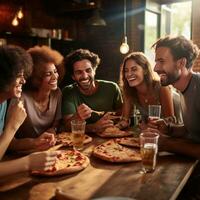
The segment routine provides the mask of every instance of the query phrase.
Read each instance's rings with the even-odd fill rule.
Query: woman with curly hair
[[[25,82],[25,78],[26,78],[31,74],[32,70],[32,61],[31,57],[25,50],[20,47],[11,45],[7,45],[0,47],[0,104],[0,161],[2,158],[7,148],[14,136],[16,132],[27,117],[27,114],[22,101],[20,99],[22,90],[22,86]],[[50,167],[55,163],[58,152],[49,152],[39,152],[35,153],[13,160],[0,162],[0,176],[7,176],[8,174],[12,174],[23,171],[36,170],[46,170]],[[9,116],[7,119],[6,123],[4,123],[6,111],[7,104],[7,100],[11,98],[15,98],[17,99],[11,103]]]
[[[41,150],[45,150],[54,145],[55,141],[54,133],[58,127],[61,116],[61,92],[58,86],[59,77],[58,70],[61,71],[62,63],[63,58],[61,54],[54,50],[53,50],[46,46],[36,46],[29,49],[28,52],[31,56],[33,61],[33,73],[29,78],[24,86],[22,95],[22,99],[24,103],[25,108],[27,112],[27,118],[17,132],[16,136],[11,145],[10,148],[16,150],[29,150],[34,151]]]

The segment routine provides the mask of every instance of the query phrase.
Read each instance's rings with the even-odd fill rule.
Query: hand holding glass
[[[142,166],[143,170],[145,173],[149,172],[153,172],[155,170],[156,164],[156,159],[158,148],[158,141],[159,135],[157,133],[149,132],[145,132],[140,134],[140,145],[142,160]]]
[[[71,126],[72,136],[73,146],[75,150],[81,150],[83,149],[83,145],[85,137],[85,128],[86,122],[81,120],[72,120],[71,122]]]

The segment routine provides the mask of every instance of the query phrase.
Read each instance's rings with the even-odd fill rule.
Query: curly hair
[[[132,60],[136,62],[137,64],[143,68],[144,74],[144,80],[147,86],[150,87],[150,86],[154,87],[158,81],[155,79],[151,65],[147,57],[141,52],[132,52],[125,57],[121,66],[120,73],[120,79],[119,84],[122,90],[124,95],[128,97],[133,97],[131,98],[138,102],[137,95],[137,91],[135,87],[130,87],[126,78],[125,77],[125,66],[128,60]]]
[[[29,77],[32,72],[32,65],[33,65],[31,57],[24,49],[18,46],[10,45],[0,46],[0,72],[1,70],[0,77],[0,91],[3,92],[7,90],[12,82],[15,81],[19,73],[23,72],[24,73],[24,77],[25,79]]]
[[[71,77],[73,74],[73,64],[78,61],[80,61],[86,59],[90,61],[92,65],[92,68],[96,71],[97,68],[100,63],[100,59],[98,55],[86,49],[78,49],[74,51],[67,55],[64,59],[65,72],[66,71]]]
[[[24,89],[27,90],[38,90],[38,89],[43,78],[42,73],[43,75],[43,68],[44,64],[48,63],[52,63],[55,65],[59,75],[59,79],[58,81],[60,82],[64,76],[65,73],[63,63],[63,59],[64,57],[57,51],[52,49],[47,46],[35,46],[29,49],[28,48],[28,52],[31,56],[33,61],[33,71],[32,76],[28,79],[26,84],[24,85]]]
[[[165,38],[161,38],[152,45],[153,48],[155,48],[155,50],[160,47],[165,47],[169,48],[171,52],[174,59],[175,60],[177,60],[184,57],[187,61],[186,68],[188,68],[188,69],[192,67],[195,60],[198,57],[199,53],[199,49],[197,45],[193,43],[193,41],[187,39],[183,36],[174,37],[170,36],[166,36]]]

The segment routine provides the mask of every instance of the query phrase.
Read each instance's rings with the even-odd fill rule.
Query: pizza
[[[115,126],[111,126],[113,127],[109,127],[107,128],[102,132],[97,133],[97,135],[99,135],[101,137],[124,137],[128,136],[133,135],[133,132],[129,131],[121,130],[117,127]]]
[[[126,137],[124,138],[117,138],[115,141],[120,144],[123,145],[129,146],[132,147],[140,147],[140,142],[139,138],[130,137]]]
[[[114,140],[110,140],[101,144],[94,148],[93,153],[93,155],[103,160],[109,161],[112,162],[126,162],[141,161],[141,158],[140,151],[136,149],[130,149],[119,144]]]
[[[88,166],[89,162],[89,161],[88,157],[84,155],[80,152],[75,150],[61,150],[61,155],[60,153],[57,157],[57,160],[54,166],[47,170],[35,170],[31,172],[31,174],[36,175],[52,176],[57,175],[73,173],[84,169]]]
[[[72,134],[69,132],[63,132],[56,135],[56,143],[59,144],[63,144],[63,146],[73,146]],[[92,141],[92,137],[88,136],[89,135],[84,135],[85,137],[84,142],[82,143],[86,144],[91,142]]]

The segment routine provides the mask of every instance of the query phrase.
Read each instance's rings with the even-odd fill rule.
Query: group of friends
[[[130,118],[133,112],[133,107],[136,106],[139,110],[142,116],[141,129],[159,133],[159,151],[167,151],[200,158],[200,128],[199,124],[200,120],[200,74],[193,72],[192,68],[195,60],[198,57],[199,51],[198,47],[191,41],[182,36],[175,37],[167,36],[155,42],[152,47],[155,49],[155,65],[153,68],[146,56],[141,52],[133,52],[127,55],[124,59],[120,69],[120,78],[119,85],[111,81],[101,80],[95,79],[96,71],[100,63],[100,59],[98,55],[86,49],[79,49],[72,52],[64,57],[58,52],[46,46],[36,46],[27,50],[27,51],[18,46],[6,45],[0,47],[0,160],[4,155],[6,150],[17,151],[25,151],[34,152],[24,157],[14,160],[0,162],[0,176],[3,176],[21,171],[42,169],[46,170],[54,164],[59,151],[46,151],[56,143],[55,134],[61,130],[70,131],[70,123],[72,119],[87,120],[86,132],[102,132],[108,127],[113,126],[113,121],[109,118],[107,114],[99,115],[97,111],[102,111],[107,112],[114,111],[121,114],[122,117],[116,126],[121,129],[127,128],[130,124]],[[162,106],[161,115],[163,120],[156,121],[148,119],[148,105],[153,105],[158,104]],[[67,72],[71,77],[75,83],[65,86],[62,90],[58,87]],[[160,76],[159,80],[154,74],[153,70]]]

